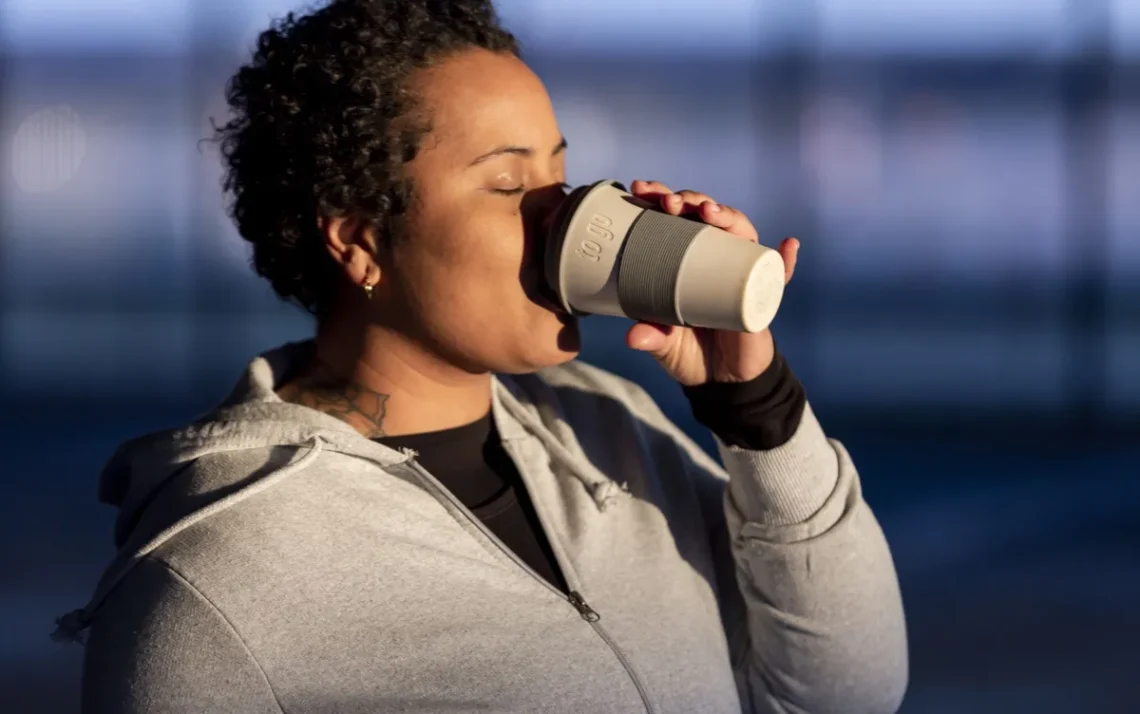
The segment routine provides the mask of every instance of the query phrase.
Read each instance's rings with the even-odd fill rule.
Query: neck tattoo
[[[367,438],[372,439],[387,436],[384,425],[390,395],[369,390],[353,382],[324,377],[315,372],[288,384],[279,391],[279,395],[283,400],[312,408],[348,423]]]

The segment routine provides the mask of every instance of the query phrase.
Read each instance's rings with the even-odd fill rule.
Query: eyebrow
[[[475,166],[499,155],[510,154],[530,158],[534,156],[535,150],[531,147],[526,147],[511,145],[506,145],[497,148],[487,153],[480,156],[471,162],[470,166]],[[556,156],[567,149],[568,143],[564,136],[551,152],[552,157]]]

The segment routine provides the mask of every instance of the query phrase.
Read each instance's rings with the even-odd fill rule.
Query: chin
[[[563,314],[551,314],[552,320],[544,321],[541,326],[529,333],[525,356],[518,368],[510,370],[514,374],[528,373],[563,364],[577,358],[581,348],[581,340],[577,317]]]

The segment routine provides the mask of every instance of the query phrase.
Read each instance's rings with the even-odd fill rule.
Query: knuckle
[[[687,190],[685,191],[679,192],[683,197],[687,203],[699,205],[707,201],[715,202],[716,201],[706,194],[698,191]]]

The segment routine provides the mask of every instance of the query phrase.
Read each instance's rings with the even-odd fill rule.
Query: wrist
[[[729,384],[750,382],[771,371],[778,355],[771,331],[766,330],[758,334],[734,336],[740,340],[732,351],[731,366],[723,363],[729,360],[714,360],[714,366],[706,383]]]
[[[798,429],[806,404],[806,395],[802,385],[791,371],[782,355],[776,352],[768,367],[751,380],[740,382],[726,382],[714,381],[683,389],[697,421],[711,430],[725,444],[753,450],[769,450],[785,444]]]

